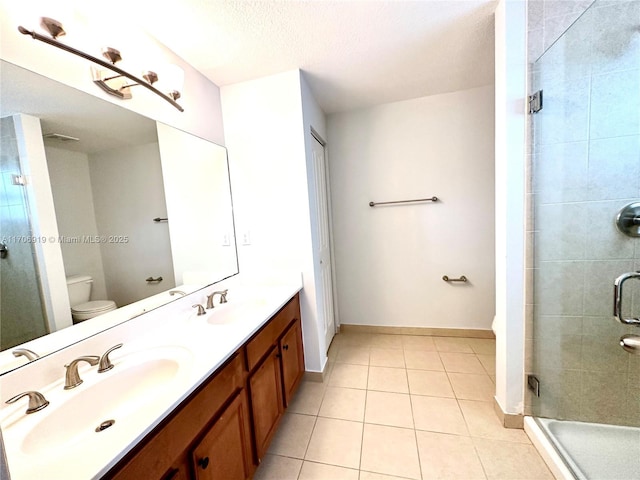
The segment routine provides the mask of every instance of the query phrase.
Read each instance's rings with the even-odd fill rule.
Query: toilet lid
[[[110,310],[116,308],[115,302],[110,300],[99,300],[95,301],[91,301],[76,305],[77,306],[72,307],[72,312],[76,313],[97,312]]]

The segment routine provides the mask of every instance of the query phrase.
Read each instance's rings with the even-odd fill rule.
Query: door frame
[[[332,297],[334,320],[334,337],[340,330],[340,319],[338,305],[338,299],[336,281],[335,253],[333,231],[333,220],[330,181],[330,170],[328,158],[328,144],[314,128],[310,125],[310,133],[313,139],[322,146],[324,151],[325,188],[327,202],[328,222],[329,246],[331,262],[331,273]],[[316,191],[316,203],[318,200],[318,194]],[[327,351],[330,345],[326,345]]]

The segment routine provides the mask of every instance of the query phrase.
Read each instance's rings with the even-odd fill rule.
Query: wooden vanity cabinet
[[[262,459],[275,432],[280,419],[284,411],[284,406],[282,398],[281,377],[281,364],[279,350],[274,345],[270,350],[268,355],[260,364],[249,378],[249,389],[251,401],[254,437],[257,459]]]
[[[225,414],[229,412],[234,400],[240,393],[244,393],[246,378],[244,350],[235,353],[219,371],[195,392],[170,416],[147,436],[144,440],[104,477],[108,479],[127,480],[151,479],[174,480],[193,477],[194,468],[191,466],[190,453],[196,443],[209,431],[217,427],[218,422],[226,420]],[[246,432],[243,438],[247,437],[246,448],[247,456],[251,457],[250,425],[247,410],[243,417]]]
[[[122,480],[156,479],[161,480],[247,480],[251,478],[258,464],[265,454],[282,416],[304,374],[304,364],[299,299],[297,294],[227,361],[225,365],[200,387],[107,474],[102,478]]]
[[[257,464],[263,458],[284,411],[304,374],[304,361],[302,345],[299,298],[297,294],[247,343],[247,367],[250,373],[248,382],[254,431],[255,451]]]
[[[248,405],[245,391],[241,390],[236,396],[218,419],[192,451],[191,462],[197,480],[244,480],[250,478],[253,470],[253,463]]]
[[[301,323],[299,319],[296,319],[279,341],[279,345],[281,353],[282,373],[282,377],[285,407],[288,406],[304,374],[305,369],[304,364],[304,358]]]

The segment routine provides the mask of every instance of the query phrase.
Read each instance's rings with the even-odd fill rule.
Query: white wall
[[[45,146],[47,162],[59,234],[65,237],[97,236],[98,232],[95,215],[89,168],[89,160],[86,154],[49,146]],[[66,275],[90,275],[93,279],[91,295],[93,300],[106,299],[107,295],[101,254],[100,249],[100,244],[84,242],[73,243],[60,242]]]
[[[469,90],[381,105],[368,109],[330,115],[328,121],[332,206],[340,320],[342,324],[482,329],[489,329],[494,315],[494,243],[493,88],[488,86]],[[396,206],[369,206],[369,202],[403,200],[434,196],[439,198],[439,202]],[[441,279],[444,274],[454,278],[464,274],[471,281],[466,284],[448,284]]]
[[[107,241],[99,243],[103,260],[108,299],[115,301],[119,307],[175,287],[168,228],[166,223],[154,223],[153,218],[167,216],[158,144],[152,143],[144,145],[125,147],[92,154],[90,158],[90,172],[98,231]],[[163,276],[163,281],[159,283],[148,283],[144,280],[150,276],[154,277]],[[128,237],[126,241],[108,241],[111,236]]]
[[[496,241],[496,399],[504,412],[510,414],[519,414],[523,412],[524,384],[524,329],[525,299],[524,295],[525,267],[524,246],[525,242],[525,142],[526,44],[526,2],[514,0],[501,0],[497,6],[495,23],[496,59],[495,137],[496,153],[495,161],[496,177],[495,201]]]
[[[161,44],[141,32],[127,31],[128,35],[136,40],[136,44],[118,45],[125,57],[132,54],[152,59],[154,65],[175,64],[184,70],[184,87],[179,102],[185,110],[181,113],[163,99],[144,89],[134,90],[132,100],[121,100],[104,92],[93,83],[90,72],[90,62],[21,34],[17,30],[19,24],[44,34],[38,26],[39,16],[46,14],[35,9],[29,2],[17,2],[9,0],[0,0],[0,58],[139,113],[148,117],[176,127],[219,144],[224,144],[224,139],[219,88],[194,68]],[[116,26],[111,30],[112,38],[107,38],[102,34],[108,21],[103,17],[93,18],[91,24],[76,11],[63,7],[63,1],[52,7],[60,11],[50,15],[63,15],[58,20],[64,24],[67,34],[59,40],[97,56],[101,55],[95,45],[105,41],[118,41],[121,37]],[[41,9],[45,4],[37,4]]]
[[[229,154],[236,226],[238,234],[240,270],[244,276],[272,277],[284,271],[303,272],[304,289],[301,298],[301,307],[306,369],[312,371],[321,371],[325,361],[318,342],[318,326],[313,265],[307,182],[303,113],[300,72],[296,70],[251,81],[221,87],[223,113],[225,121],[225,139]],[[243,236],[250,235],[250,245],[243,245]]]

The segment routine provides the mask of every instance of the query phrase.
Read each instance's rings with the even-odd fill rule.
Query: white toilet
[[[110,300],[98,300],[90,301],[93,278],[87,275],[73,275],[66,277],[67,285],[73,321],[74,324],[84,321],[117,309],[115,302]]]

